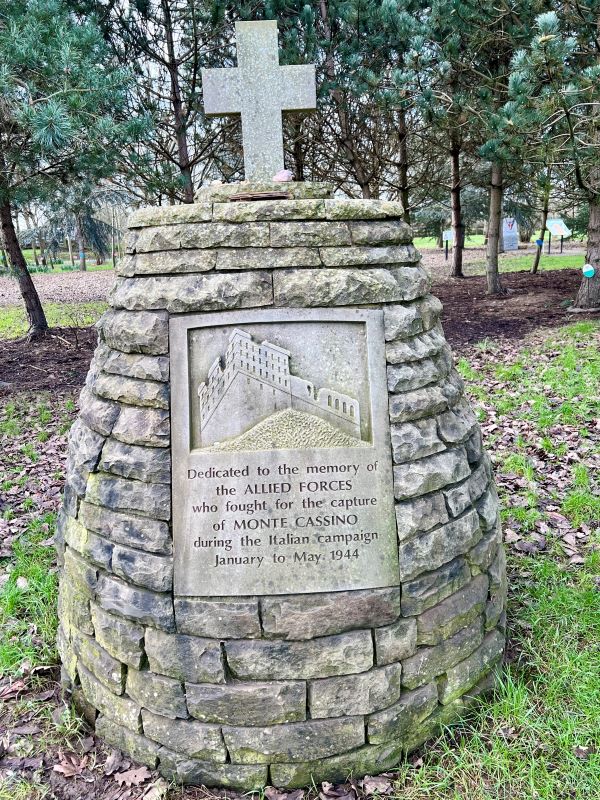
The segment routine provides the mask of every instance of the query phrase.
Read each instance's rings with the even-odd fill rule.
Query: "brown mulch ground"
[[[25,338],[0,342],[0,395],[9,392],[49,390],[53,392],[72,391],[83,385],[97,340],[97,332],[93,326],[89,328],[54,328],[43,338],[30,342]],[[3,388],[2,383],[10,385]]]
[[[533,275],[527,272],[504,273],[501,277],[503,286],[507,293],[499,296],[487,296],[485,276],[475,276],[452,280],[434,281],[433,292],[444,303],[443,324],[446,335],[451,345],[472,344],[487,338],[521,339],[528,333],[541,328],[557,327],[575,321],[575,317],[567,312],[568,305],[576,296],[581,279],[581,272],[575,268],[540,273]],[[584,319],[589,315],[577,313],[576,320]]]

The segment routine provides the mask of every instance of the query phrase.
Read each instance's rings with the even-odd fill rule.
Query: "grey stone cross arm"
[[[283,111],[316,110],[315,65],[279,66],[277,21],[235,23],[238,68],[202,69],[202,75],[205,113],[209,116],[241,114],[245,172],[245,180],[271,180],[276,173],[284,167],[282,115]]]

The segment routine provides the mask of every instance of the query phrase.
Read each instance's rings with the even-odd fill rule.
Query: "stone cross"
[[[202,75],[205,113],[209,116],[241,114],[245,172],[245,180],[262,180],[271,181],[275,174],[284,168],[282,117],[282,111],[316,110],[315,65],[279,66],[277,21],[235,23],[238,68],[202,69]]]

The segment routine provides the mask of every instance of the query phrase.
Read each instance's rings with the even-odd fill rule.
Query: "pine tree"
[[[584,200],[589,206],[587,261],[595,268],[594,278],[583,278],[575,303],[578,308],[600,308],[600,51],[598,33],[600,26],[600,0],[589,0],[585,5],[575,2],[561,3],[560,14],[551,11],[537,17],[533,38],[528,48],[520,50],[514,57],[510,86],[511,99],[506,108],[529,146],[531,157],[540,160],[543,149],[538,142],[552,141],[553,164],[561,171],[563,184],[572,186],[571,194],[577,200]]]
[[[80,24],[73,19],[62,0],[0,0],[0,226],[6,250],[26,307],[32,336],[44,332],[48,327],[44,312],[21,250],[14,224],[15,209],[32,198],[42,199],[52,193],[57,185],[85,176],[95,180],[112,173],[115,150],[139,130],[135,121],[116,123],[114,116],[124,102],[128,77],[125,71],[111,68],[106,47],[97,29],[91,22]]]

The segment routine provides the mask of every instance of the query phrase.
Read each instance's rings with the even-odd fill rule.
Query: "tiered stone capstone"
[[[59,648],[66,682],[100,736],[136,759],[179,781],[249,790],[271,783],[285,788],[387,770],[467,707],[473,698],[490,686],[504,647],[506,579],[496,492],[477,422],[468,404],[439,320],[441,310],[397,202],[330,199],[326,186],[293,185],[290,199],[230,203],[230,186],[203,192],[197,205],[137,211],[131,218],[127,257],[120,263],[109,309],[98,324],[99,342],[70,437],[67,483],[58,536],[61,568]],[[173,593],[168,322],[171,314],[257,308],[326,306],[383,308],[401,583],[391,588],[288,596],[198,598],[178,597]]]

